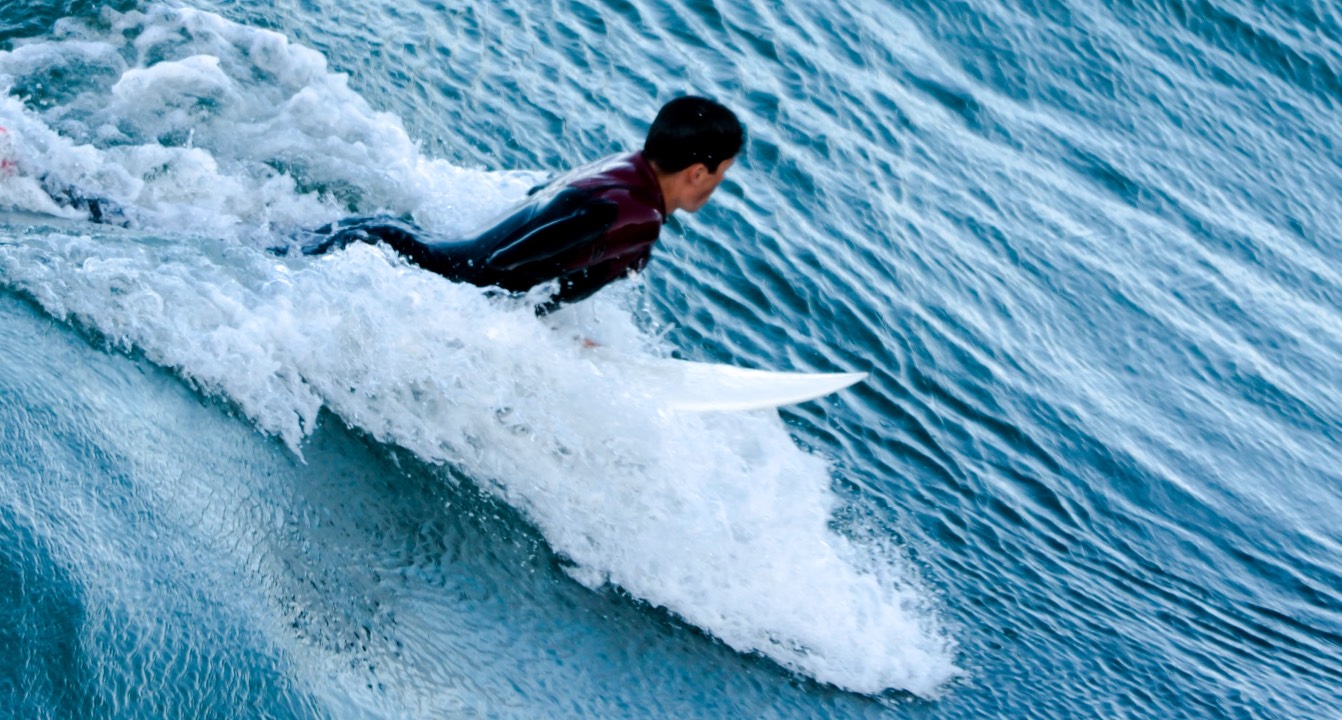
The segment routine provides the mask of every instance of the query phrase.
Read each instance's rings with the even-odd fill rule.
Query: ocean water
[[[312,1],[0,4],[0,266],[0,685],[0,717],[1342,718],[1342,152],[1342,4],[1322,1],[661,2],[630,0],[463,4]],[[320,258],[275,257],[265,248],[349,213],[393,212],[444,234],[468,234],[505,210],[541,178],[637,145],[660,103],[684,92],[712,95],[737,110],[750,131],[747,150],[707,209],[672,220],[644,276],[549,318],[425,273],[372,245]],[[582,336],[631,352],[790,370],[870,370],[866,384],[775,413],[676,414],[579,347]]]

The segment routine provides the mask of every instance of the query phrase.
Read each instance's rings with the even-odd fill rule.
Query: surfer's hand
[[[583,337],[581,342],[583,347],[588,349],[601,347],[601,344],[594,341],[588,338]]]

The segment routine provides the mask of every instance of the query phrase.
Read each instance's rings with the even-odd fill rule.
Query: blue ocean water
[[[1342,7],[1332,2],[644,2],[492,3],[488,5],[305,1],[0,5],[0,242],[0,646],[0,715],[8,717],[965,717],[1327,718],[1342,715],[1342,275],[1339,271]],[[747,150],[707,209],[672,221],[645,276],[548,320],[421,272],[370,245],[314,261],[265,253],[279,239],[353,212],[394,212],[442,233],[468,233],[504,210],[541,177],[637,144],[660,103],[685,91],[712,95],[738,110],[751,134]],[[781,369],[872,371],[865,385],[775,414],[668,415],[634,385],[582,353],[577,335],[626,350]]]

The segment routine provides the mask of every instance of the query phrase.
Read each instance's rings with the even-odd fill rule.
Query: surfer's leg
[[[414,238],[407,225],[388,215],[345,218],[337,222],[326,225],[299,238],[300,252],[304,255],[321,255],[337,249],[342,249],[352,242],[360,241],[374,243],[385,241],[392,244],[387,238],[392,236],[401,237],[404,243],[404,236]]]
[[[423,229],[390,216],[381,216],[349,218],[314,231],[300,246],[303,255],[318,255],[342,248],[353,242],[383,243],[414,264],[455,281],[472,281],[471,270],[474,264],[471,259],[477,254],[472,243],[446,241]]]

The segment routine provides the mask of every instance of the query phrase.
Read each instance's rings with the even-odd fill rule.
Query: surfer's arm
[[[538,315],[545,315],[564,305],[578,302],[586,299],[610,283],[623,277],[631,276],[642,270],[648,262],[651,253],[644,251],[633,255],[614,259],[571,272],[559,278],[559,289],[551,298],[536,309]]]

